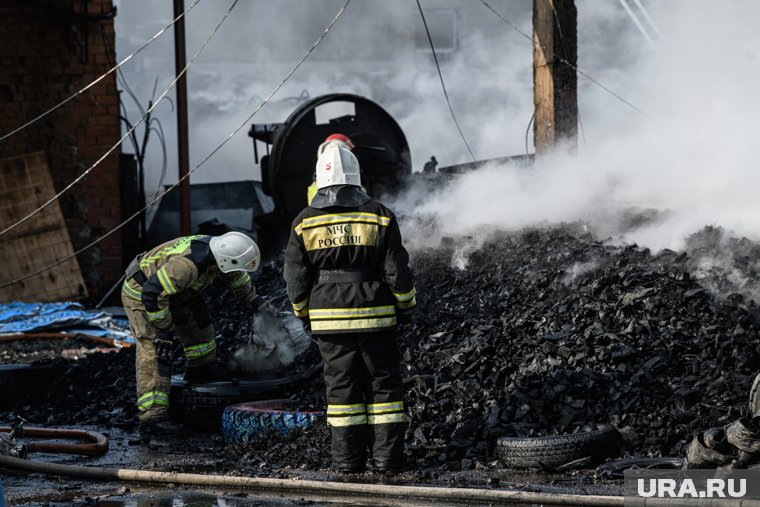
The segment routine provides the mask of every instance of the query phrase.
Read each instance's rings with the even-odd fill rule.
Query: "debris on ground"
[[[699,428],[733,421],[743,408],[758,359],[758,314],[755,302],[737,293],[714,293],[701,284],[725,279],[725,269],[703,272],[701,281],[691,275],[703,252],[695,259],[687,252],[662,251],[654,254],[635,245],[610,246],[570,227],[559,227],[502,235],[469,255],[466,269],[451,267],[458,248],[455,241],[447,248],[416,253],[414,264],[418,290],[417,323],[403,335],[409,403],[412,416],[409,444],[425,462],[451,463],[465,467],[489,463],[493,438],[500,435],[526,436],[571,433],[590,425],[610,423],[622,433],[626,454],[642,456],[683,455],[684,446]],[[713,247],[720,235],[709,229],[691,238],[693,242],[712,239]]]
[[[132,343],[132,339],[126,319],[116,317],[104,311],[86,309],[79,303],[73,302],[51,303],[28,303],[16,301],[0,305],[0,337],[17,334],[46,332],[67,333],[73,335],[80,333],[92,336],[109,338],[119,342]]]
[[[56,359],[34,364],[66,366],[62,374],[53,380],[21,386],[16,385],[0,390],[0,422],[9,422],[20,416],[27,420],[30,426],[89,425],[115,426],[127,429],[137,428],[137,411],[135,403],[134,348],[123,348],[117,352],[106,354],[97,353],[89,354],[77,360]]]
[[[760,316],[754,296],[760,284],[760,245],[745,239],[731,239],[721,229],[707,228],[689,238],[686,250],[653,252],[635,245],[617,245],[602,241],[577,226],[559,226],[497,235],[461,256],[464,238],[445,241],[440,247],[412,252],[418,295],[416,320],[402,329],[401,338],[407,403],[411,417],[406,448],[419,466],[454,471],[500,467],[493,449],[497,436],[524,437],[578,432],[609,423],[622,434],[624,456],[684,456],[689,441],[703,428],[720,427],[741,418],[760,355]],[[42,424],[128,424],[135,420],[133,351],[125,350],[109,355],[92,354],[80,359],[61,382],[34,397],[18,397],[0,409],[0,419],[9,420],[15,413]],[[286,436],[271,437],[235,450],[229,459],[231,469],[322,468],[329,457],[329,428],[317,426]],[[240,336],[250,336],[252,326],[243,306],[226,296],[210,298],[220,340],[220,354],[227,360]],[[282,310],[287,309],[280,259],[268,264],[254,279],[258,290]],[[318,376],[289,395],[301,407],[319,408],[323,404],[324,385]],[[313,366],[319,354],[310,346],[308,363]],[[304,367],[303,359],[291,367]]]

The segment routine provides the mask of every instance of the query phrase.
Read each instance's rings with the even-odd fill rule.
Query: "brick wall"
[[[115,61],[114,18],[107,16],[112,10],[112,0],[0,0],[0,135],[6,134],[67,98],[107,71]],[[0,158],[42,150],[46,152],[56,189],[60,190],[99,159],[120,137],[119,102],[114,73],[99,83],[36,123],[0,143]],[[121,222],[119,178],[119,149],[116,149],[94,170],[60,199],[74,247],[78,249]],[[92,297],[107,290],[122,272],[120,235],[116,233],[78,258]]]

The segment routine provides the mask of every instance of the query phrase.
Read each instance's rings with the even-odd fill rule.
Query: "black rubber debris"
[[[601,424],[613,426],[621,437],[621,457],[685,456],[688,443],[705,428],[721,428],[746,416],[748,395],[760,361],[760,322],[756,296],[760,291],[760,243],[728,237],[720,228],[707,228],[691,237],[685,250],[652,252],[636,245],[608,244],[572,225],[494,235],[482,243],[474,238],[449,239],[434,249],[411,252],[418,293],[417,319],[400,332],[406,397],[410,417],[406,440],[409,456],[422,468],[440,468],[450,471],[500,467],[495,447],[498,437],[537,437],[578,433]],[[0,419],[10,422],[17,413],[38,424],[114,424],[128,427],[135,424],[133,351],[125,350],[112,354],[90,354],[71,365],[61,381],[33,394],[2,393]],[[329,455],[329,431],[325,425],[266,439],[230,453],[230,460],[249,472],[268,467],[324,468]],[[210,299],[220,339],[220,353],[223,357],[250,326],[243,306],[227,295],[216,295]],[[255,278],[259,291],[282,309],[287,309],[280,259],[266,265]],[[324,386],[319,375],[285,395],[304,408],[324,408]],[[315,365],[319,354],[313,354],[293,365],[294,370]]]

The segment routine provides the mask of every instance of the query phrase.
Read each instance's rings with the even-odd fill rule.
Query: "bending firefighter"
[[[138,256],[127,269],[121,296],[136,344],[137,401],[141,431],[173,432],[181,429],[169,422],[168,413],[172,355],[175,335],[182,346],[187,361],[185,379],[189,381],[207,381],[218,379],[223,369],[216,361],[216,346],[212,321],[202,295],[218,276],[255,311],[260,302],[248,274],[259,268],[260,252],[254,241],[243,233],[230,232],[218,237],[199,235],[183,237],[163,244]]]
[[[404,467],[405,461],[403,447],[406,424],[400,368],[400,355],[396,339],[397,323],[408,319],[416,303],[412,274],[408,266],[408,255],[403,246],[398,223],[392,211],[362,192],[358,160],[349,150],[336,145],[326,146],[318,160],[316,181],[318,190],[311,204],[294,220],[285,258],[285,276],[288,296],[298,317],[302,318],[317,340],[323,361],[327,396],[327,418],[332,437],[332,468],[345,472],[360,472],[365,470],[368,458],[372,458],[378,470],[392,472]]]

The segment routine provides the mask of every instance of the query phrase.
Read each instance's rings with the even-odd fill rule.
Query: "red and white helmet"
[[[325,147],[319,157],[316,166],[316,185],[318,189],[334,185],[350,185],[361,186],[361,179],[359,162],[351,151],[338,145],[338,143],[332,142]]]
[[[335,144],[338,146],[349,150],[349,151],[354,149],[354,145],[348,136],[340,133],[335,133],[327,137],[319,147],[317,153],[318,158],[323,153],[326,147],[330,144]]]

